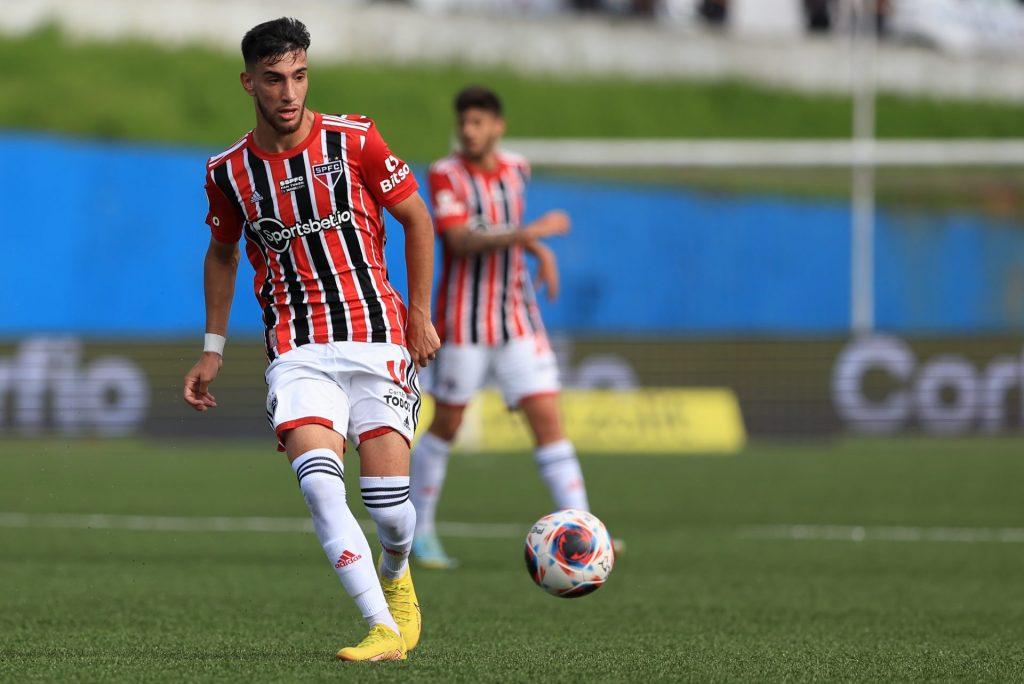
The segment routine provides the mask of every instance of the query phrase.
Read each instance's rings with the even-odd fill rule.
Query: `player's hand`
[[[406,345],[414,362],[418,368],[424,368],[434,359],[440,346],[440,341],[437,333],[430,319],[429,311],[416,307],[410,307],[406,328]]]
[[[527,229],[530,238],[535,239],[558,235],[563,235],[569,232],[571,223],[568,214],[561,210],[554,210],[545,213]]]
[[[214,396],[208,392],[209,385],[217,376],[223,361],[222,355],[212,352],[204,352],[199,360],[185,376],[183,395],[184,401],[197,411],[204,412],[211,408],[216,407],[217,403]]]
[[[559,272],[556,258],[553,251],[545,245],[539,244],[534,248],[534,253],[538,260],[538,266],[535,281],[535,286],[545,288],[548,301],[554,301],[559,293]]]

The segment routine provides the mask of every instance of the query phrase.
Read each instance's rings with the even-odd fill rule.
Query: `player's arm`
[[[212,236],[204,262],[204,286],[206,310],[206,333],[226,337],[238,265],[240,258],[238,243],[222,243]],[[203,412],[217,405],[215,398],[208,390],[210,384],[216,377],[223,362],[222,353],[215,351],[204,351],[199,360],[185,376],[184,387],[184,400],[197,411]]]
[[[407,275],[408,281],[408,313],[406,325],[406,346],[414,363],[421,367],[426,366],[441,345],[431,320],[430,303],[433,274],[434,247],[433,224],[424,202],[416,191],[419,186],[408,165],[393,154],[371,120],[365,119],[370,125],[360,152],[360,167],[368,188],[378,202],[388,210],[403,226],[405,233]]]
[[[495,228],[485,231],[475,230],[468,224],[449,227],[441,233],[446,246],[450,251],[458,255],[480,254],[510,247],[517,244],[522,245],[532,252],[532,245],[546,237],[565,234],[569,231],[570,224],[568,216],[564,211],[556,210],[546,213],[535,221],[521,228],[510,226]]]
[[[524,248],[537,259],[537,272],[534,280],[536,287],[544,287],[548,301],[553,301],[558,297],[560,281],[557,259],[553,251],[546,245],[538,240],[534,240],[524,244]]]
[[[408,287],[408,315],[406,327],[406,344],[414,362],[423,367],[431,360],[441,343],[431,320],[431,292],[434,262],[434,235],[432,222],[426,206],[418,193],[413,193],[388,209],[403,226],[405,234],[405,245]]]
[[[212,171],[208,171],[206,192],[209,203],[209,212],[206,219],[212,233],[204,263],[204,285],[206,312],[206,342],[203,353],[199,360],[184,377],[183,400],[198,411],[203,412],[217,405],[214,396],[208,392],[209,385],[217,375],[222,363],[222,353],[234,291],[235,279],[240,258],[238,244],[242,232],[243,218],[236,206],[232,204],[215,183]]]

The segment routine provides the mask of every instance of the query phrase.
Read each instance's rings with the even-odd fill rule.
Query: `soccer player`
[[[550,300],[558,295],[557,259],[540,238],[569,232],[568,214],[551,210],[529,225],[523,225],[526,186],[531,172],[525,159],[498,148],[506,127],[499,96],[484,87],[469,87],[458,93],[454,101],[460,150],[432,164],[428,178],[436,225],[445,251],[436,309],[436,325],[443,342],[435,367],[432,389],[436,410],[431,426],[416,445],[412,458],[412,497],[418,515],[412,555],[427,567],[446,568],[456,564],[445,552],[435,531],[435,514],[446,473],[451,444],[462,421],[465,407],[491,370],[508,406],[522,411],[534,436],[536,463],[557,508],[589,509],[582,473],[573,445],[563,434],[559,405],[559,382],[555,357],[548,343],[525,262],[527,252],[537,259],[537,281],[545,286]]]
[[[203,354],[184,379],[184,400],[201,413],[218,405],[209,388],[220,370],[239,255],[238,243],[244,232],[247,256],[255,269],[254,288],[266,325],[268,417],[296,476],[320,542],[340,580],[371,628],[359,644],[339,650],[337,657],[345,661],[402,660],[420,639],[420,611],[407,563],[415,524],[415,511],[409,500],[409,447],[420,408],[417,369],[432,360],[440,343],[429,316],[434,241],[431,219],[408,166],[390,150],[370,118],[321,114],[306,108],[308,30],[296,19],[282,18],[253,27],[241,41],[245,67],[240,83],[254,102],[256,127],[206,165],[207,221],[212,234],[205,260],[206,340]],[[376,567],[367,540],[347,504],[342,458],[347,438],[357,447],[361,461],[360,489],[384,551]],[[384,256],[384,208],[405,227],[409,308],[388,280]]]

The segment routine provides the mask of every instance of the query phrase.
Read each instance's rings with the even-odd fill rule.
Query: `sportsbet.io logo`
[[[324,230],[339,229],[344,225],[351,224],[353,217],[351,210],[337,211],[322,219],[314,219],[287,226],[275,218],[269,217],[261,218],[248,224],[248,230],[255,234],[266,247],[277,253],[284,253],[288,248],[290,241],[298,237],[315,234]]]

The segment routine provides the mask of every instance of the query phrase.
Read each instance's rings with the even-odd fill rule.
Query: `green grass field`
[[[603,590],[578,600],[555,599],[533,586],[522,565],[521,536],[550,507],[528,454],[455,456],[440,517],[443,521],[501,524],[447,540],[463,566],[452,572],[415,571],[426,626],[420,648],[401,664],[347,665],[333,661],[334,650],[361,636],[363,626],[310,532],[197,532],[72,528],[82,517],[48,518],[55,513],[205,518],[215,516],[302,519],[306,512],[289,468],[263,441],[249,444],[5,440],[0,450],[0,681],[319,681],[324,680],[571,681],[958,680],[1005,682],[1024,679],[1024,523],[1022,443],[1018,440],[921,440],[760,445],[737,457],[582,457],[594,509],[628,546]],[[777,538],[775,525],[865,525],[865,541]],[[913,526],[923,536],[953,534],[938,528],[961,527],[960,541],[884,541],[887,526]],[[357,458],[348,458],[349,482],[356,482]],[[1004,542],[984,541],[1006,527]]]

